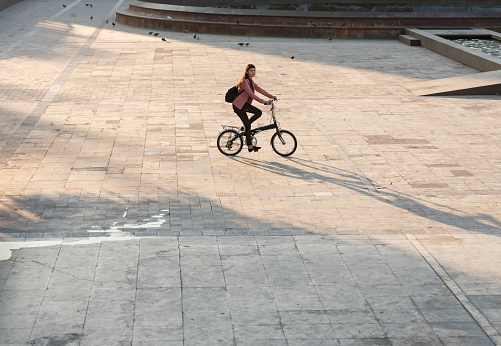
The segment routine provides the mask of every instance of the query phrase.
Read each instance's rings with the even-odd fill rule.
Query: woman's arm
[[[241,86],[250,97],[258,101],[259,102],[264,104],[265,102],[264,100],[260,98],[254,93],[250,87],[250,84],[248,79],[244,79],[241,84]],[[256,84],[254,82],[254,88],[256,88]]]
[[[261,88],[255,83],[254,82],[254,86],[255,90],[266,96],[271,99],[276,99],[276,97],[275,96],[268,93],[268,92]]]

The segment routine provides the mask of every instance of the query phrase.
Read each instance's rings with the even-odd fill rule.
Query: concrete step
[[[410,46],[420,46],[421,44],[420,40],[416,38],[409,35],[399,35],[399,41],[406,44]]]

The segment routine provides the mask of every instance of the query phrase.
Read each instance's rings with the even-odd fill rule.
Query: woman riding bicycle
[[[276,97],[270,94],[256,84],[252,79],[256,74],[256,67],[252,64],[248,64],[246,67],[245,72],[243,76],[236,85],[238,88],[238,95],[233,102],[233,110],[240,118],[244,126],[244,129],[249,152],[253,151],[257,152],[261,147],[253,146],[251,138],[251,124],[255,121],[262,115],[262,111],[251,104],[253,99],[265,105],[269,105],[269,102],[262,99],[257,96],[254,91],[256,91],[272,99],[276,99]],[[247,113],[252,113],[253,115],[249,120]]]

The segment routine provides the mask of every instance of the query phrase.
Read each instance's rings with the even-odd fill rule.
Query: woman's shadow
[[[400,192],[389,186],[384,187],[379,185],[367,178],[363,177],[366,182],[362,181],[360,176],[350,171],[320,163],[292,157],[283,158],[291,163],[263,161],[250,158],[232,157],[234,161],[274,174],[303,181],[324,182],[347,188],[354,192],[373,198],[381,202],[407,211],[424,218],[461,229],[483,233],[499,233],[501,229],[501,222],[490,215],[481,213],[466,215],[465,211],[453,208],[446,205],[439,204]],[[448,209],[446,211],[440,209]]]

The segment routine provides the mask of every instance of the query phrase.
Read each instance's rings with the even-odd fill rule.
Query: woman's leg
[[[244,125],[245,129],[246,142],[249,147],[249,149],[253,147],[252,145],[251,134],[251,130],[250,132],[251,127],[251,123],[249,119],[245,110],[244,111],[245,105],[241,110],[233,106],[233,108],[234,112],[238,115]]]
[[[250,123],[251,124],[261,117],[262,113],[262,111],[254,106],[253,106],[250,104],[245,104],[242,109],[243,110],[248,113],[252,113],[253,115],[250,119],[249,121]]]

